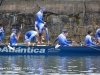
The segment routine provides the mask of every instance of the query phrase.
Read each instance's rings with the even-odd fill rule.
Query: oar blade
[[[55,47],[55,48],[59,48],[60,46],[58,43]]]
[[[12,50],[16,50],[13,48],[9,45],[8,44],[8,48]]]

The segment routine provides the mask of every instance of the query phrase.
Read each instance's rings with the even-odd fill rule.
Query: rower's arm
[[[54,43],[58,40],[58,36],[54,41]]]
[[[16,36],[15,39],[18,40],[19,40],[19,36]]]
[[[44,20],[43,22],[41,14],[37,14],[37,17],[40,22],[44,23]]]
[[[72,43],[72,41],[68,41],[67,39],[67,43]]]
[[[35,35],[31,35],[28,40],[29,43],[31,40],[34,36]]]
[[[96,45],[92,40],[90,37],[89,40],[90,44],[95,45]]]
[[[20,31],[17,35],[15,34],[14,36],[16,40],[20,40],[19,39],[21,33]]]
[[[68,43],[68,42],[65,38],[64,43],[64,45],[69,46]]]

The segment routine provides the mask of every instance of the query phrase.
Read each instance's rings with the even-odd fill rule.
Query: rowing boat
[[[90,56],[91,55],[100,55],[100,46],[93,47],[81,46],[72,46],[70,47],[62,46],[58,48],[55,48],[55,46],[13,46],[14,50],[9,49],[7,46],[3,45],[4,46],[0,46],[0,55],[46,55],[44,56],[53,55],[63,56],[67,56],[72,55],[70,56],[76,55],[74,56],[86,55]]]

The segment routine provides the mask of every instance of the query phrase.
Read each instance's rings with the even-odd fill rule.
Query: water
[[[85,56],[79,57],[71,56],[73,57],[67,56],[62,57],[58,56],[0,56],[0,75],[100,75],[100,56]]]

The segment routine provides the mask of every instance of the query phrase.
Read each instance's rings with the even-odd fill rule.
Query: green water
[[[99,72],[100,74],[100,56],[91,56],[77,57],[73,56],[75,57],[66,56],[62,57],[58,56],[46,56],[48,57],[42,56],[0,56],[0,75],[100,75]]]

